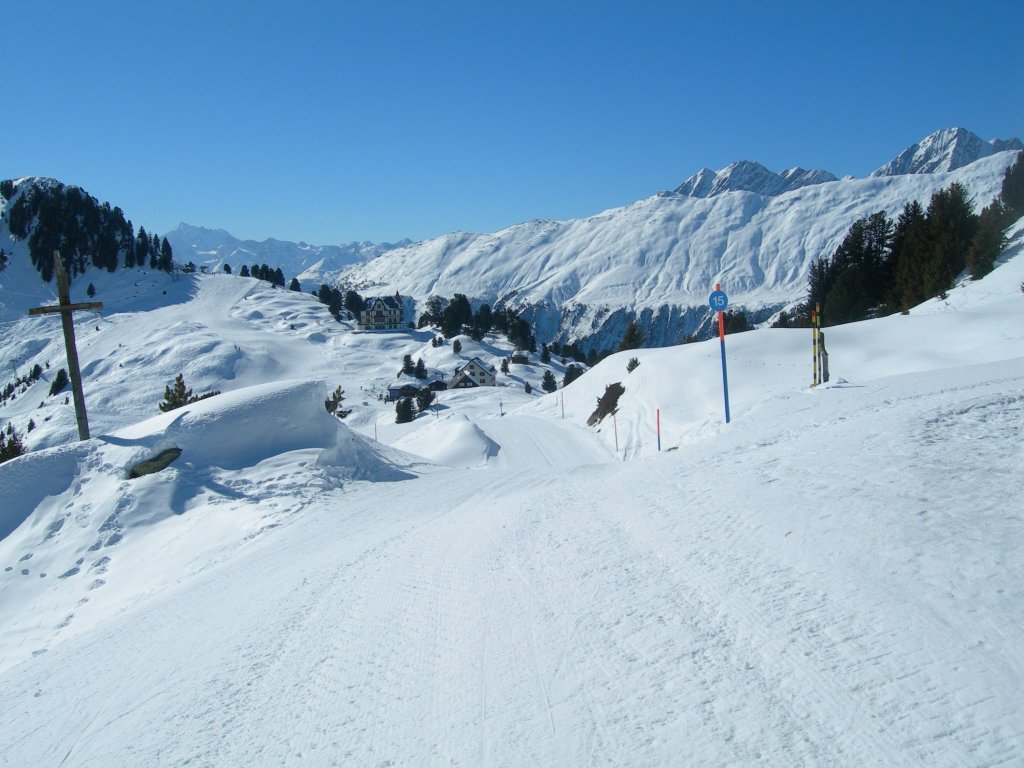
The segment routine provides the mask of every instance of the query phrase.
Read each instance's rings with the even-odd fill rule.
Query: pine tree
[[[635,357],[631,357],[627,363],[627,373],[630,373],[634,370],[640,365],[640,361]]]
[[[545,392],[550,393],[554,392],[557,388],[557,382],[551,370],[550,369],[545,371],[542,380],[541,387]]]
[[[931,269],[926,272],[926,294],[929,298],[951,287],[956,277],[966,267],[966,255],[977,228],[977,217],[973,212],[973,202],[962,184],[955,182],[933,195],[927,211],[927,239],[934,261]]]
[[[70,382],[66,369],[62,368],[58,370],[52,383],[48,395],[53,396],[58,394],[68,386]]]
[[[500,365],[500,369],[503,374],[509,374],[509,362],[508,358],[503,358]]]
[[[181,407],[193,401],[193,394],[191,389],[186,388],[182,373],[179,373],[174,380],[173,388],[169,385],[165,388],[164,401],[159,404],[159,407],[162,412],[167,412]]]
[[[1007,217],[1005,208],[998,199],[984,209],[979,218],[978,227],[967,253],[966,262],[973,279],[977,280],[992,271],[996,261],[1007,244],[1007,239],[1004,233],[1004,223]]]
[[[862,271],[862,285],[866,294],[865,303],[867,307],[874,308],[884,303],[892,279],[893,269],[891,256],[895,226],[883,210],[870,216],[865,222],[863,260],[859,265]]]
[[[423,387],[416,393],[416,407],[419,412],[423,412],[427,410],[434,398],[434,392],[427,387]]]
[[[862,280],[861,269],[855,265],[844,270],[838,277],[832,289],[829,293],[822,311],[822,320],[825,325],[836,325],[863,319],[866,308],[865,293]]]
[[[437,326],[441,325],[447,304],[447,302],[443,297],[437,296],[431,296],[427,299],[423,318],[426,318],[426,324],[431,324]]]
[[[93,298],[95,296],[96,292],[94,285],[90,282],[87,288],[86,293],[89,298]]]
[[[462,352],[462,345],[460,339],[455,339],[452,345],[453,354],[458,355]]]
[[[297,278],[293,277],[289,285],[289,290],[296,292],[301,292],[301,286]]]
[[[1006,172],[1002,186],[1000,195],[1002,202],[1014,220],[1024,216],[1024,152],[1019,152],[1015,162]]]
[[[631,320],[620,342],[618,351],[624,351],[636,349],[641,347],[644,339],[644,335],[634,320]]]
[[[476,316],[480,327],[483,331],[485,333],[491,330],[493,321],[492,312],[490,306],[487,304],[482,304]]]
[[[726,333],[731,334],[739,333],[751,330],[751,327],[745,314],[741,311],[730,309],[724,313],[723,320]]]
[[[139,267],[143,267],[147,264],[151,243],[150,239],[144,228],[140,226],[134,247],[134,266]]]
[[[923,277],[928,259],[927,247],[925,239],[927,222],[924,210],[918,200],[905,205],[894,227],[892,247],[893,277],[888,303],[904,310],[919,303],[925,298],[923,287]]]
[[[524,384],[524,392],[527,394],[531,394],[533,390],[532,386],[528,380]]]
[[[407,397],[398,399],[396,406],[396,423],[400,424],[410,422],[414,419],[413,407],[413,403],[411,399]]]
[[[462,323],[459,308],[452,303],[445,310],[442,318],[441,327],[441,331],[446,338],[451,338],[461,333],[462,329]]]
[[[579,366],[573,364],[573,365],[568,366],[563,377],[563,387],[567,386],[573,381],[582,375],[583,371]]]
[[[239,276],[244,277],[250,277],[250,271],[247,265],[243,264],[239,271]],[[326,287],[325,285],[321,287]],[[322,302],[325,303],[327,302]]]
[[[808,274],[808,289],[805,316],[809,317],[810,312],[817,305],[823,304],[834,281],[832,277],[830,266],[830,260],[826,258],[820,258],[812,261]]]
[[[0,432],[0,463],[3,463],[18,456],[23,455],[26,451],[21,438],[9,423],[6,433]]]
[[[428,375],[428,372],[424,362],[423,362],[422,358],[417,358],[413,374],[418,379],[426,379]]]
[[[403,362],[401,370],[401,373],[408,375],[414,375],[416,369],[411,354],[405,354],[403,357]]]
[[[364,306],[364,300],[355,290],[346,290],[344,297],[344,308],[358,318]]]
[[[513,314],[510,318],[507,336],[510,342],[514,344],[517,350],[528,350],[535,351],[536,347],[536,341],[529,324],[523,319],[518,317]]]

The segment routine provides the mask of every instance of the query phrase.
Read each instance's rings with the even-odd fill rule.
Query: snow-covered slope
[[[709,196],[659,195],[585,219],[566,221],[530,221],[490,234],[457,233],[396,249],[345,271],[344,280],[364,292],[395,293],[417,296],[465,294],[480,301],[531,308],[539,340],[586,339],[584,347],[614,348],[631,317],[638,317],[651,344],[674,344],[708,319],[707,295],[720,282],[733,305],[767,312],[804,297],[810,262],[832,254],[854,221],[882,209],[895,219],[905,203],[916,199],[926,206],[933,193],[955,181],[965,184],[980,209],[999,192],[1005,170],[1017,154],[1005,151],[950,172],[851,179],[810,185],[772,196],[737,190]]]
[[[338,281],[365,294],[398,292],[422,302],[431,295],[463,293],[478,303],[511,304],[533,322],[539,341],[577,341],[584,350],[615,348],[630,320],[637,320],[650,345],[674,344],[708,325],[710,313],[705,300],[714,283],[722,283],[733,306],[745,310],[755,322],[804,297],[809,264],[833,253],[855,220],[883,209],[894,218],[908,201],[927,203],[933,193],[957,180],[969,190],[979,210],[997,194],[1006,168],[1023,146],[1019,139],[985,141],[963,128],[940,130],[907,149],[866,179],[837,179],[830,172],[795,168],[777,174],[752,161],[736,162],[717,172],[704,169],[671,191],[584,219],[565,221],[529,221],[489,234],[457,232],[419,243],[318,246],[273,240],[239,241],[226,232],[182,225],[166,235],[179,262],[191,261],[208,270],[265,263],[299,279],[306,290]]]
[[[106,315],[80,323],[87,396],[97,428],[91,441],[56,445],[74,433],[67,406],[46,397],[42,382],[0,408],[0,422],[36,417],[40,426],[26,437],[36,451],[0,466],[0,765],[542,765],[1011,765],[1024,759],[1024,538],[1019,501],[1024,493],[1024,225],[1017,225],[1008,257],[991,273],[909,313],[826,330],[833,380],[812,390],[808,332],[769,328],[727,338],[732,423],[724,424],[718,342],[616,354],[553,396],[526,395],[521,382],[540,378],[538,366],[517,366],[493,388],[443,393],[439,409],[403,426],[376,396],[394,376],[403,354],[423,355],[432,370],[447,370],[467,356],[501,353],[494,340],[466,343],[462,358],[421,332],[362,334],[332,320],[312,298],[228,275],[193,275],[173,284],[101,286]],[[1,328],[0,365],[5,372],[41,361],[63,364],[42,319],[18,318]],[[154,407],[171,374],[182,369],[195,389],[225,393],[164,415]],[[158,473],[129,481],[128,466],[170,445],[182,449],[180,459]],[[590,429],[584,424],[607,383],[625,385],[617,415]],[[342,382],[354,413],[343,423],[325,413],[321,398]]]
[[[355,243],[320,246],[270,239],[262,241],[239,240],[224,230],[203,228],[182,223],[165,235],[173,249],[176,260],[182,263],[190,261],[210,271],[220,271],[226,263],[237,271],[243,266],[261,265],[266,264],[272,268],[280,267],[288,279],[296,276],[304,290],[314,290],[324,283],[333,285],[344,267],[372,258],[396,246],[392,244]],[[396,245],[409,244],[405,241]]]
[[[105,316],[80,321],[81,355],[95,438],[74,444],[72,409],[37,383],[0,408],[0,423],[38,421],[27,440],[35,451],[0,468],[0,765],[202,765],[1010,765],[1024,760],[1024,537],[1019,500],[1024,494],[1024,228],[1018,223],[1009,253],[991,274],[902,315],[825,330],[833,380],[812,390],[808,332],[769,328],[727,338],[732,423],[723,422],[718,342],[616,354],[555,395],[525,394],[523,380],[539,383],[539,365],[517,366],[493,388],[442,393],[439,409],[401,426],[377,395],[394,378],[403,354],[423,357],[431,371],[447,371],[468,357],[507,354],[495,340],[433,347],[428,332],[361,334],[331,319],[313,297],[222,274],[101,283]],[[0,369],[63,364],[47,320],[21,317],[1,327]],[[196,390],[225,393],[163,415],[156,410],[163,388],[179,370]],[[181,457],[162,472],[129,481],[127,467],[168,446],[182,449]],[[625,386],[616,416],[586,428],[597,395],[615,381]],[[343,423],[327,414],[321,400],[340,382],[354,411]]]

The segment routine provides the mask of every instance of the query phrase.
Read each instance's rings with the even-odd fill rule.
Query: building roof
[[[496,372],[496,368],[485,363],[478,357],[474,357],[468,361],[455,372],[458,373],[462,371],[471,364],[476,364],[481,369],[492,374]]]
[[[386,308],[400,311],[404,309],[402,302],[398,300],[395,296],[374,296],[372,297],[367,297],[364,301],[363,309],[366,310],[372,309],[373,306],[378,300],[382,302]]]

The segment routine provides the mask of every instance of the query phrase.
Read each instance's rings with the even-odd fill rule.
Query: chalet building
[[[398,330],[405,328],[404,307],[400,294],[393,296],[379,296],[366,298],[359,317],[358,329],[363,331]]]
[[[399,381],[388,386],[387,390],[388,392],[387,400],[392,401],[405,397],[414,397],[418,394],[420,387],[414,384]]]
[[[458,369],[448,385],[448,389],[468,388],[482,386],[496,386],[496,370],[492,367],[487,365],[478,358],[475,357]]]

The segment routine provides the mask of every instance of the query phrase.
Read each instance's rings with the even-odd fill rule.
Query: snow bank
[[[440,420],[431,418],[428,423],[414,433],[399,439],[395,444],[404,450],[418,455],[440,464],[458,468],[467,468],[485,465],[489,458],[496,455],[500,447],[463,414],[448,414]]]
[[[351,480],[373,481],[377,482],[410,479],[415,476],[401,468],[403,461],[397,452],[375,443],[338,422],[333,444],[320,453],[316,463],[318,467],[329,469],[332,477]]]
[[[58,496],[70,488],[84,459],[90,451],[86,444],[81,443],[36,453],[29,453],[0,465],[0,486],[3,490],[3,503],[0,509],[0,542],[22,524],[47,497]]]
[[[153,418],[100,439],[114,444],[139,446],[138,461],[173,446],[182,449],[181,461],[192,464],[234,469],[252,466],[274,455],[305,448],[326,448],[333,445],[339,425],[337,419],[326,412],[324,401],[331,388],[324,381],[283,381],[248,387],[209,398]]]

